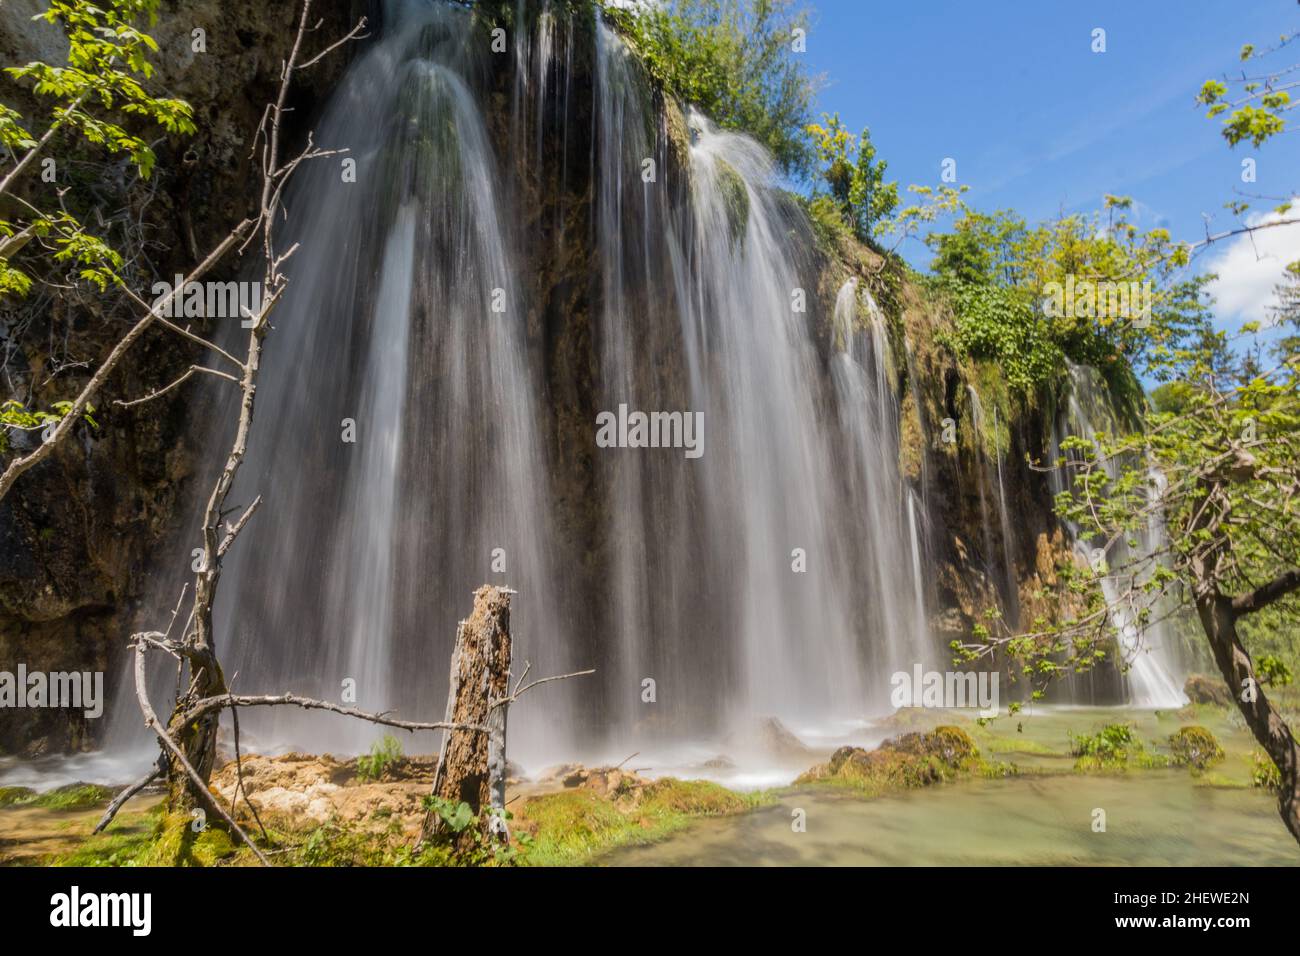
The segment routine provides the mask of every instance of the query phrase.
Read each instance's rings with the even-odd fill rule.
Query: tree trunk
[[[494,727],[493,742],[486,733],[469,730],[446,731],[433,786],[433,795],[455,803],[465,802],[475,814],[492,805],[492,777],[489,754],[494,765],[504,768],[505,707],[491,708],[491,702],[508,696],[511,647],[509,620],[511,590],[485,584],[476,591],[472,615],[459,624],[451,664],[449,693],[445,720],[455,723]],[[424,819],[423,836],[426,840],[435,835],[441,822],[437,814],[430,811]]]
[[[1236,632],[1236,615],[1231,599],[1208,587],[1202,595],[1199,588],[1196,603],[1199,617],[1222,675],[1233,694],[1239,709],[1255,737],[1280,771],[1279,811],[1283,821],[1295,839],[1300,842],[1300,749],[1280,714],[1268,699],[1255,677],[1251,661]],[[1255,680],[1255,698],[1252,702],[1242,698],[1247,678]]]
[[[1237,634],[1236,623],[1239,613],[1234,607],[1232,598],[1223,594],[1220,587],[1219,568],[1225,557],[1226,545],[1212,535],[1208,546],[1193,553],[1189,564],[1195,607],[1221,674],[1250,730],[1280,772],[1279,814],[1295,840],[1300,844],[1300,749],[1280,713],[1268,699],[1258,681],[1250,658]],[[1202,492],[1193,503],[1187,533],[1192,536],[1207,531],[1217,533],[1216,524],[1231,510],[1221,479],[1211,476],[1202,480]],[[1247,679],[1254,682],[1254,700],[1243,700]]]
[[[178,695],[173,711],[168,720],[167,732],[202,779],[208,782],[215,763],[221,710],[214,710],[186,724],[181,717],[198,700],[226,693],[223,675],[214,659],[205,666],[191,662],[192,676],[184,693]],[[169,752],[164,751],[169,810],[188,813],[195,808],[207,810],[208,804],[180,762]]]

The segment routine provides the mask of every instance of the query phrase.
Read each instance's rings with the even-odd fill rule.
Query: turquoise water
[[[746,816],[708,820],[660,844],[614,851],[599,861],[606,865],[863,865],[876,866],[971,865],[1300,865],[1300,851],[1278,818],[1274,799],[1265,792],[1198,785],[1185,770],[1160,770],[1112,776],[1069,775],[992,780],[977,779],[871,799],[821,791],[795,791]],[[1093,832],[1093,811],[1098,807],[1106,812],[1106,832]],[[793,832],[794,810],[806,813],[806,832]]]

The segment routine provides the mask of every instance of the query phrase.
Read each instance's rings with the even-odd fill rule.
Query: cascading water
[[[547,544],[547,477],[539,444],[538,383],[528,364],[523,322],[526,303],[509,234],[497,164],[472,79],[484,66],[469,12],[452,5],[407,2],[388,6],[383,39],[353,65],[318,126],[318,141],[356,158],[356,182],[346,182],[326,163],[306,167],[290,199],[303,247],[287,268],[292,288],[277,312],[258,398],[258,416],[236,494],[262,494],[264,521],[252,522],[227,564],[219,610],[228,672],[239,672],[241,690],[291,687],[334,700],[347,691],[361,708],[437,715],[451,637],[473,589],[504,565],[510,582],[524,595],[513,621],[520,648],[540,669],[567,663],[558,633]],[[371,726],[284,711],[249,722],[255,734],[304,746],[362,747],[376,732]],[[564,714],[551,710],[552,727],[564,734]]]
[[[350,68],[317,125],[317,142],[357,160],[355,183],[328,162],[306,166],[292,189],[285,248],[301,238],[266,354],[250,451],[233,501],[263,495],[263,505],[227,561],[217,612],[222,657],[238,691],[286,690],[335,700],[351,689],[357,706],[427,719],[441,715],[451,641],[475,586],[489,580],[518,588],[512,621],[518,661],[531,660],[535,675],[595,666],[597,676],[550,686],[511,713],[511,756],[530,762],[622,749],[631,741],[701,739],[774,715],[801,732],[834,734],[889,706],[891,672],[942,661],[926,623],[925,507],[900,477],[897,384],[886,318],[864,288],[845,286],[835,308],[833,345],[819,346],[809,308],[818,279],[804,251],[813,245],[804,215],[778,187],[771,157],[751,139],[658,104],[640,65],[613,31],[545,4],[521,4],[510,55],[493,55],[476,31],[473,10],[431,0],[394,0],[385,6],[382,35]],[[618,409],[703,414],[703,451],[596,447],[594,415]],[[246,716],[245,738],[257,744],[357,751],[376,735],[372,726],[280,709]],[[568,254],[585,242],[593,258],[560,280]],[[573,84],[574,62],[588,63],[593,83]],[[559,349],[590,371],[562,368]],[[585,167],[573,144],[591,142]]]
[[[1165,529],[1157,510],[1153,515],[1138,535],[1135,549],[1122,540],[1114,543],[1104,556],[1108,567],[1131,567],[1122,580],[1109,573],[1101,577],[1101,586],[1128,670],[1129,704],[1145,708],[1179,707],[1187,702],[1182,690],[1177,638],[1160,594],[1144,595],[1140,586],[1154,572],[1154,565],[1168,545]],[[1094,441],[1099,432],[1116,435],[1123,431],[1104,385],[1095,369],[1069,364],[1066,399],[1054,422],[1051,446],[1051,462],[1062,459],[1061,442],[1070,435]],[[1077,551],[1083,560],[1093,563],[1093,543],[1079,533],[1080,529],[1070,525]],[[1050,474],[1054,493],[1068,490],[1068,472],[1053,470]],[[1119,464],[1109,461],[1104,465],[1113,478],[1119,474]],[[1140,610],[1147,610],[1150,620],[1143,626],[1137,621]],[[1150,477],[1153,486],[1164,480],[1154,469]],[[1121,590],[1133,590],[1134,600],[1125,600]]]
[[[855,559],[871,570],[872,593],[881,596],[877,612],[884,635],[884,653],[876,663],[884,675],[935,662],[924,610],[924,585],[919,568],[922,557],[914,494],[900,481],[898,461],[898,405],[893,389],[893,368],[884,316],[869,292],[852,279],[841,288],[836,300],[834,324],[839,353],[832,359],[832,375],[851,484],[850,499],[865,508],[864,518],[852,528],[855,537],[868,545]],[[866,312],[867,330],[858,329],[856,320],[859,294]],[[909,566],[897,561],[900,553],[910,554],[911,579],[908,575]],[[909,592],[914,596],[910,603],[900,598]]]
[[[972,424],[976,438],[976,482],[979,498],[985,559],[988,563],[989,575],[993,577],[994,541],[988,499],[986,470],[979,450],[986,440],[983,406],[978,392],[973,385],[967,385],[967,391],[970,402]],[[1013,625],[1018,614],[1018,598],[1014,566],[1011,548],[1011,532],[1007,510],[1002,470],[1001,451],[995,450],[997,486],[998,523],[1002,548],[1002,579],[998,585],[1002,593],[1008,615]],[[993,429],[996,435],[996,416]]]

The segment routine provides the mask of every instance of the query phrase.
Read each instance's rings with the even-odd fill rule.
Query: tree
[[[16,80],[29,83],[38,103],[49,104],[47,116],[26,118],[15,108],[0,103],[0,145],[12,163],[0,179],[0,299],[19,300],[29,295],[35,284],[66,288],[68,272],[100,293],[115,288],[129,300],[127,308],[138,311],[135,320],[72,398],[53,403],[48,411],[29,407],[30,399],[9,398],[0,408],[0,453],[10,450],[9,434],[40,430],[42,439],[34,449],[11,457],[0,474],[0,498],[4,497],[20,475],[49,456],[80,420],[96,426],[91,399],[133,344],[155,323],[188,337],[193,336],[161,317],[168,301],[149,305],[130,293],[123,254],[83,226],[71,190],[59,190],[36,171],[57,170],[59,159],[78,143],[111,156],[125,156],[143,179],[152,175],[156,156],[146,141],[123,125],[129,117],[151,121],[176,136],[195,132],[190,106],[182,101],[149,93],[144,86],[154,71],[148,57],[158,50],[156,42],[135,24],[156,22],[157,0],[109,0],[101,5],[78,0],[55,0],[38,18],[61,28],[67,43],[66,62],[60,66],[38,61],[4,70]],[[187,278],[194,282],[236,245],[236,235],[214,249]],[[36,121],[43,125],[39,133],[28,132]]]
[[[865,241],[873,237],[898,206],[899,196],[897,182],[884,183],[887,162],[876,158],[877,152],[866,127],[857,138],[850,133],[837,114],[823,114],[823,124],[809,124],[806,129],[822,167],[820,174],[828,187],[830,196],[838,205],[842,219],[859,240]]]
[[[958,353],[999,363],[1015,390],[1030,396],[1052,384],[1063,373],[1065,360],[1097,367],[1114,389],[1136,400],[1137,387],[1129,368],[1159,376],[1147,358],[1188,340],[1203,338],[1210,325],[1202,291],[1209,277],[1182,278],[1190,254],[1162,228],[1142,232],[1127,219],[1130,200],[1108,195],[1102,209],[1092,214],[1076,214],[1031,226],[1011,210],[983,214],[959,202],[951,231],[930,233],[924,240],[933,251],[931,288],[948,298],[954,312],[954,330],[941,338]],[[1064,301],[1065,290],[1078,286],[1080,298]],[[1112,303],[1110,291],[1125,293]]]
[[[668,0],[661,3],[606,5],[605,14],[628,38],[653,78],[672,96],[698,107],[722,127],[747,132],[766,146],[784,171],[799,177],[810,171],[811,155],[803,130],[808,121],[817,83],[806,71],[800,41],[809,31],[809,15],[787,0]]]
[[[1286,80],[1296,69],[1295,64],[1284,64],[1275,68],[1248,74],[1244,68],[1237,76],[1206,80],[1197,96],[1197,102],[1209,106],[1208,118],[1222,117],[1222,134],[1231,147],[1248,140],[1257,147],[1286,129],[1286,114],[1298,104],[1292,100],[1290,91],[1300,85],[1294,80]],[[1281,37],[1275,46],[1261,49],[1251,44],[1244,45],[1239,52],[1239,62],[1256,64],[1291,45],[1300,35],[1293,33]]]

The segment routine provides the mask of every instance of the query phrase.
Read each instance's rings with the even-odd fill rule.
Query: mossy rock
[[[1234,705],[1233,695],[1229,687],[1220,679],[1203,675],[1193,675],[1187,678],[1183,689],[1184,693],[1192,704],[1208,704],[1225,707],[1230,707]]]
[[[106,805],[113,798],[120,788],[111,788],[93,784],[79,783],[65,786],[40,795],[33,801],[33,805],[62,810],[84,810]]]
[[[918,788],[945,781],[962,772],[982,772],[985,768],[975,743],[965,731],[955,726],[946,725],[929,732],[911,732],[886,741],[874,752],[847,745],[836,750],[828,763],[813,768],[798,778],[796,784],[819,783],[845,784],[874,793],[896,788]]]
[[[17,786],[0,787],[0,807],[4,807],[28,803],[36,796],[36,792],[30,788]]]
[[[1212,732],[1201,726],[1194,725],[1182,727],[1168,738],[1173,755],[1173,763],[1180,765],[1188,765],[1199,771],[1223,760],[1225,755],[1224,750]]]
[[[669,153],[674,164],[681,169],[689,169],[691,136],[685,114],[679,102],[671,96],[664,97],[663,112]]]
[[[732,244],[741,242],[746,232],[749,220],[750,208],[748,190],[744,180],[736,169],[720,157],[717,161],[719,185],[726,211]]]
[[[950,725],[942,725],[927,733],[919,732],[909,733],[883,743],[880,749],[891,749],[918,756],[936,757],[946,765],[955,769],[963,768],[971,760],[978,757],[978,749],[970,736],[961,728]]]

